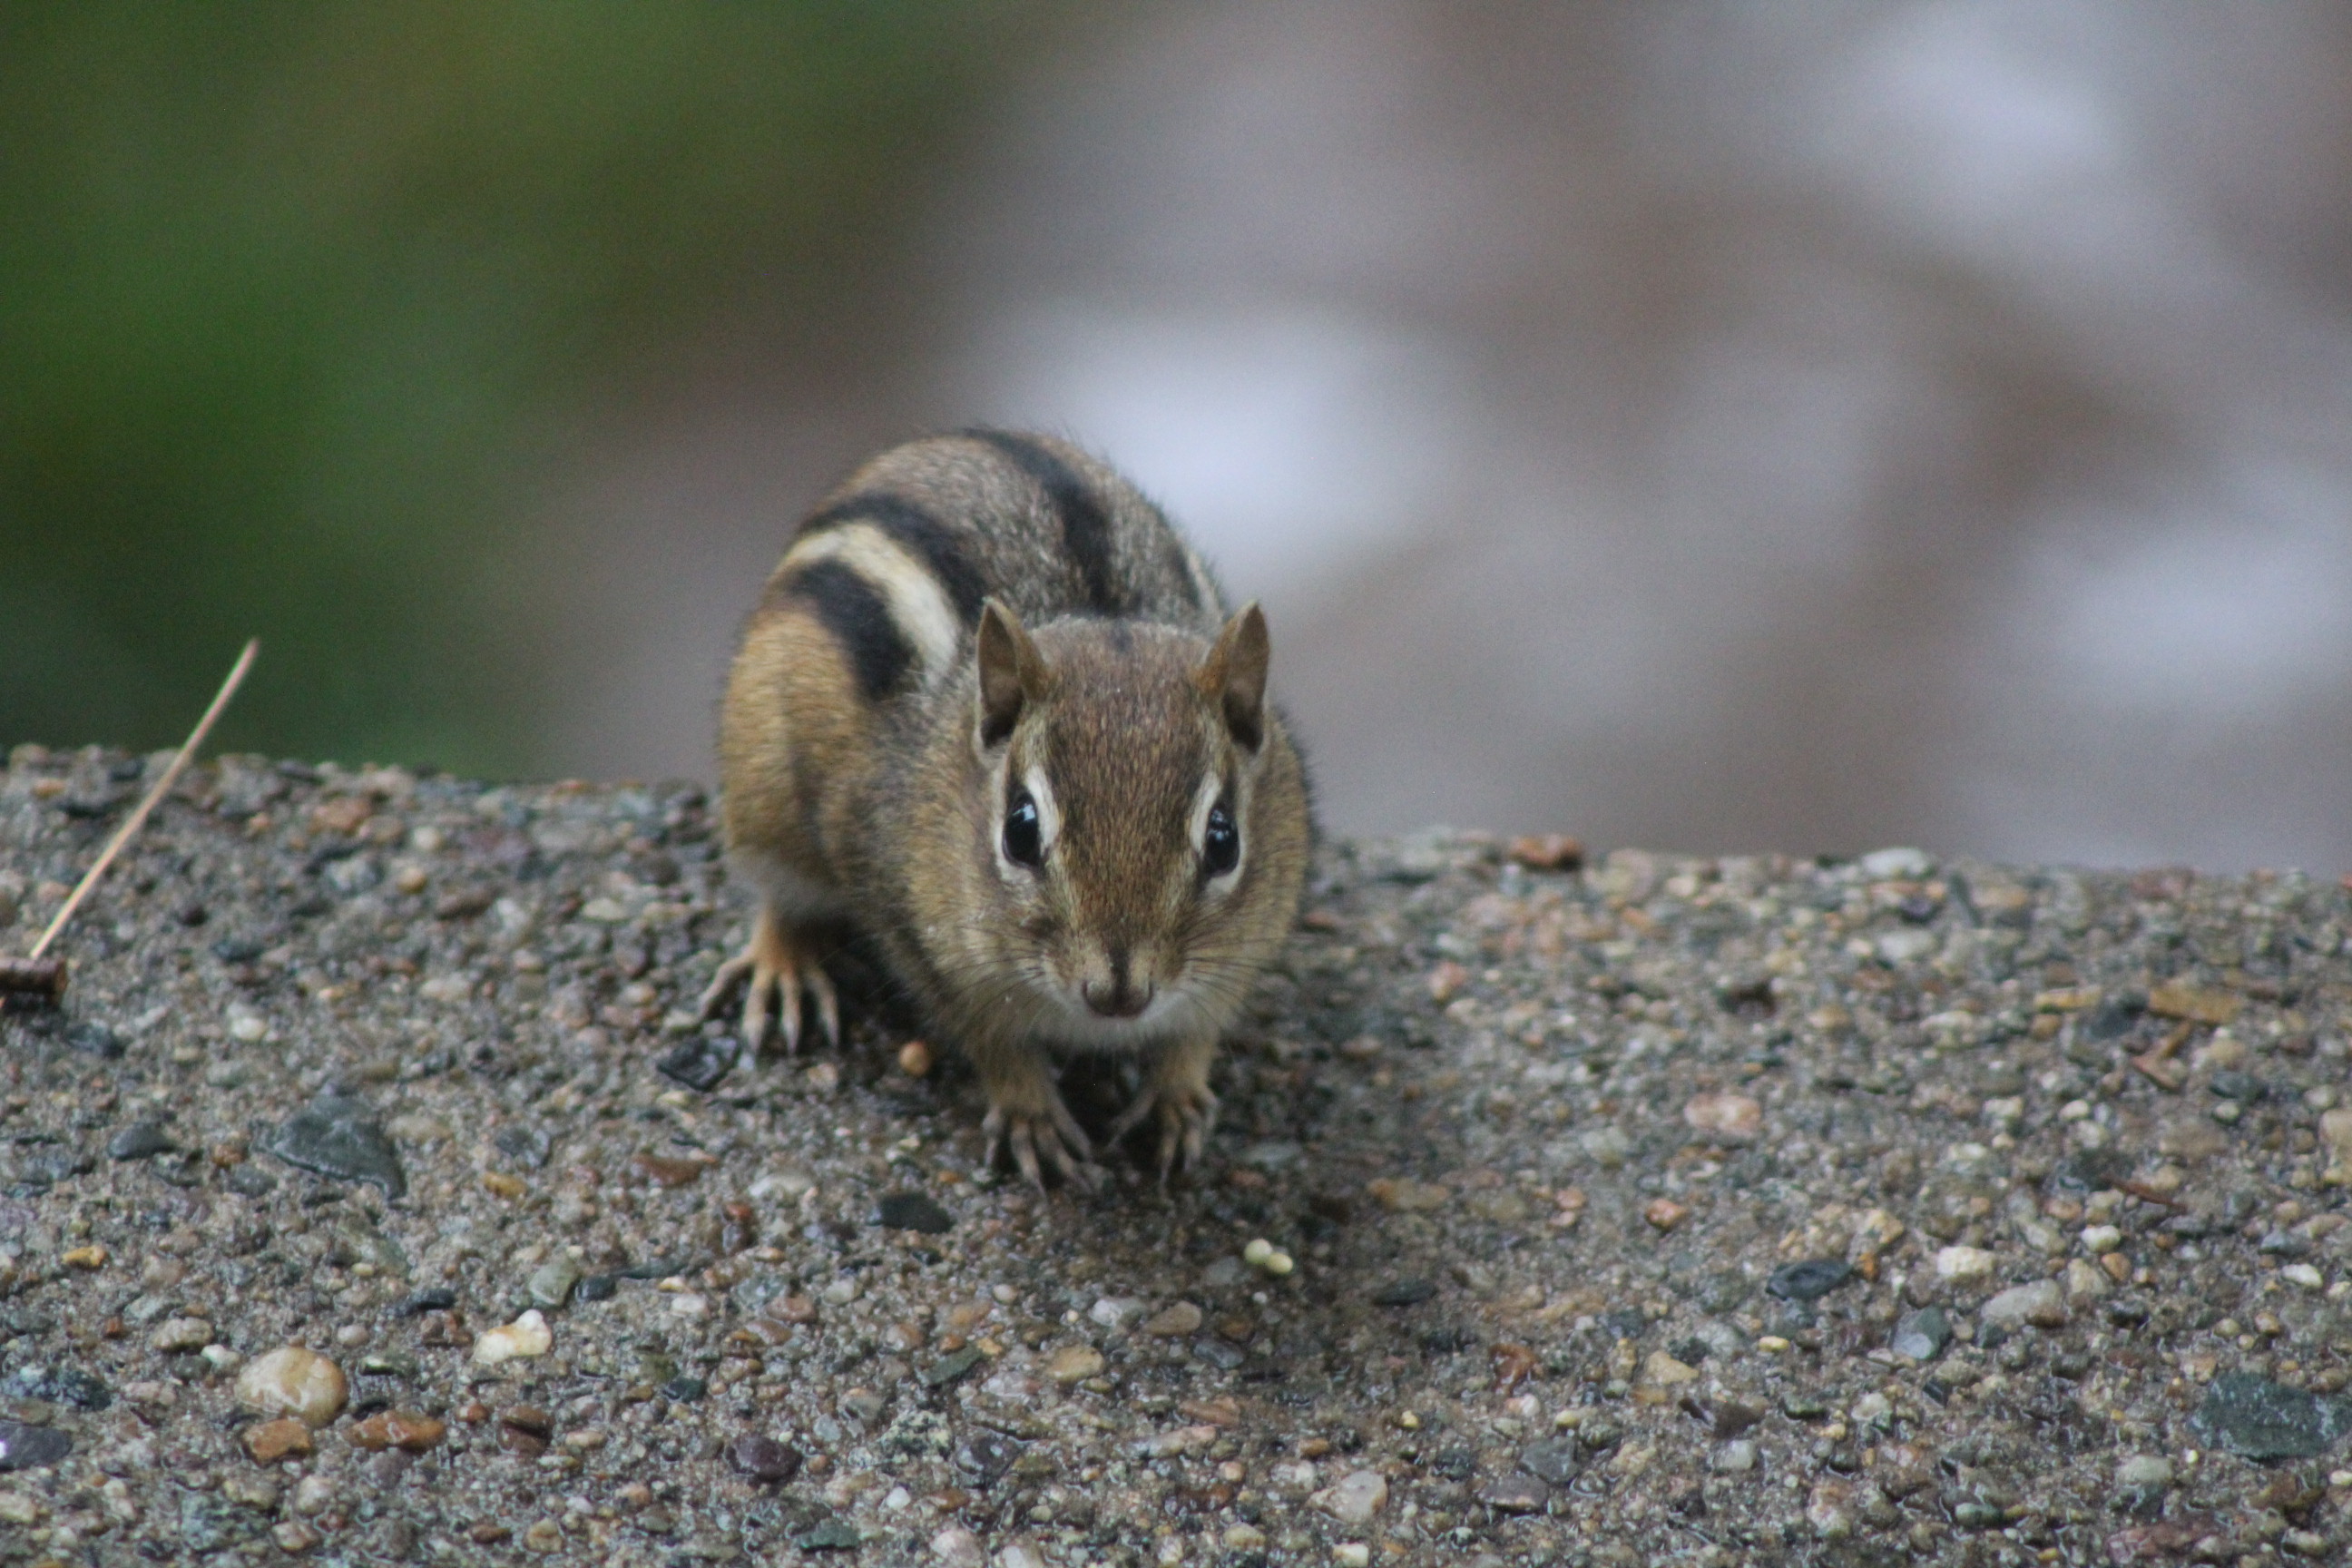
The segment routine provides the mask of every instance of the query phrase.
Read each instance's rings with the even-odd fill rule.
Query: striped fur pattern
[[[1209,570],[1153,505],[1112,470],[1068,443],[1038,436],[975,431],[911,442],[874,458],[801,524],[751,620],[729,684],[720,740],[724,822],[732,864],[761,900],[752,942],[722,970],[711,1000],[746,980],[745,1032],[757,1042],[775,1025],[795,1044],[803,991],[836,1033],[832,987],[814,960],[814,929],[845,921],[865,931],[939,1034],[971,1055],[989,1093],[988,1137],[1035,1181],[1043,1165],[1087,1180],[1092,1144],[1062,1103],[1052,1068],[1056,1050],[1137,1051],[1145,1058],[1145,1089],[1112,1131],[1155,1125],[1161,1168],[1198,1156],[1216,1104],[1207,1079],[1219,1038],[1294,921],[1311,837],[1306,776],[1266,693],[1266,622],[1255,605],[1231,615]]]

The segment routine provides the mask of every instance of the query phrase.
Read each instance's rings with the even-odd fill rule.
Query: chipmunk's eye
[[[1040,816],[1036,805],[1025,790],[1015,795],[1006,816],[1003,832],[1003,851],[1007,858],[1016,864],[1034,870],[1042,867],[1043,850]]]
[[[1212,807],[1206,822],[1202,844],[1202,859],[1206,874],[1213,878],[1231,872],[1238,863],[1241,850],[1240,832],[1229,808],[1221,803]]]

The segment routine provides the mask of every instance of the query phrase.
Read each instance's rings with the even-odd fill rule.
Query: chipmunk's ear
[[[976,635],[976,658],[979,681],[977,731],[980,746],[985,752],[1001,744],[1010,736],[1024,704],[1043,695],[1047,675],[1045,664],[1014,613],[992,596],[984,602]]]
[[[1262,743],[1264,736],[1265,693],[1271,654],[1265,616],[1255,600],[1232,617],[1192,677],[1202,692],[1218,703],[1234,741],[1254,752]]]

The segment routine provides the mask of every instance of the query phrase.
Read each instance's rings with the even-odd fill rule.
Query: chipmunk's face
[[[1241,612],[1213,645],[1170,628],[1120,622],[1068,621],[1042,627],[1033,638],[1001,606],[989,605],[979,631],[980,689],[974,738],[984,780],[974,845],[993,884],[992,930],[982,938],[1025,984],[1037,1033],[1069,1046],[1138,1045],[1184,1029],[1196,1013],[1226,1018],[1247,982],[1246,955],[1262,949],[1262,908],[1280,906],[1259,872],[1266,752],[1265,621],[1255,605]]]

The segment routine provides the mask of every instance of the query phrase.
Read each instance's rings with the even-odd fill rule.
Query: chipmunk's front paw
[[[706,1017],[713,1016],[737,984],[747,982],[740,1031],[755,1057],[773,1028],[780,1027],[788,1055],[796,1053],[801,1035],[803,990],[817,1004],[819,1021],[829,1044],[839,1047],[839,1014],[836,990],[811,952],[805,935],[782,923],[762,908],[744,951],[722,963],[701,1000],[700,1012]]]
[[[1016,1167],[1032,1185],[1044,1189],[1043,1167],[1049,1164],[1062,1179],[1093,1190],[1098,1175],[1091,1162],[1091,1144],[1051,1084],[1045,1086],[1044,1104],[1025,1102],[1017,1107],[1002,1100],[992,1101],[982,1124],[987,1142],[985,1163],[992,1167],[1000,1153],[1009,1149]]]
[[[1114,1124],[1111,1134],[1114,1143],[1150,1117],[1158,1125],[1158,1166],[1163,1184],[1180,1163],[1188,1169],[1198,1165],[1214,1122],[1219,1101],[1202,1075],[1196,1079],[1154,1078]]]

